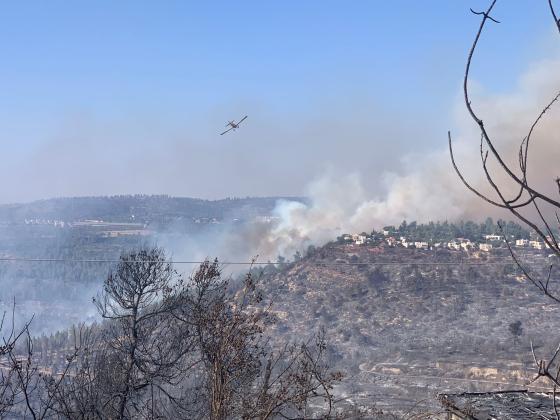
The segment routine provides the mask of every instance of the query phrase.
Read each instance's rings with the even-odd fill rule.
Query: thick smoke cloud
[[[203,131],[199,126],[169,124],[164,120],[134,124],[130,121],[108,124],[92,119],[75,119],[53,135],[51,141],[33,151],[28,163],[8,162],[0,170],[4,178],[15,180],[4,187],[3,200],[12,201],[51,196],[132,193],[163,193],[211,198],[232,195],[307,195],[309,204],[279,201],[272,221],[258,221],[239,229],[226,229],[186,241],[169,238],[162,239],[162,245],[168,243],[177,255],[188,257],[219,256],[223,259],[245,259],[258,254],[263,259],[274,259],[280,254],[289,256],[311,244],[319,245],[345,232],[360,232],[406,220],[453,220],[465,217],[479,219],[489,215],[504,217],[504,213],[486,205],[464,188],[452,170],[446,143],[446,130],[452,128],[457,160],[472,184],[493,195],[485,183],[478,154],[479,135],[460,98],[455,107],[456,120],[453,128],[442,120],[396,116],[382,110],[382,106],[362,98],[340,104],[324,104],[318,113],[304,117],[296,115],[278,117],[256,108],[243,130],[229,137]],[[472,81],[472,100],[498,147],[512,167],[517,166],[517,148],[534,119],[560,86],[560,60],[552,59],[532,64],[511,91],[498,94]],[[529,160],[529,180],[543,191],[554,194],[554,180],[560,156],[560,119],[557,105],[545,118],[533,137]],[[224,112],[215,110],[200,123],[206,127],[222,127]],[[505,179],[492,161],[490,166],[500,181]],[[513,189],[513,184],[505,182],[506,189]]]
[[[360,173],[346,173],[342,170],[330,170],[310,183],[305,192],[310,204],[281,201],[276,206],[273,221],[264,221],[245,227],[242,231],[226,232],[212,239],[212,245],[228,258],[247,258],[258,254],[263,259],[274,259],[278,255],[290,256],[310,245],[320,245],[343,233],[361,232],[400,222],[405,219],[422,222],[466,218],[480,219],[487,216],[508,217],[506,212],[490,207],[466,189],[454,173],[446,143],[446,127],[441,127],[441,148],[435,152],[405,156],[400,163],[403,169],[398,172],[372,170]],[[502,155],[512,168],[517,169],[518,147],[536,117],[560,88],[560,60],[547,60],[533,65],[520,79],[515,89],[507,94],[492,94],[473,82],[472,100]],[[558,163],[560,159],[560,114],[558,105],[549,112],[533,135],[529,157],[529,180],[537,189],[555,195],[553,180],[558,176]],[[460,100],[457,104],[457,120],[454,132],[454,148],[457,161],[470,183],[493,198],[497,198],[487,184],[480,161],[479,148],[480,135]],[[508,194],[515,195],[515,185],[510,182],[495,162],[490,162],[489,167],[496,179]],[[371,183],[382,185],[382,192],[372,193]]]

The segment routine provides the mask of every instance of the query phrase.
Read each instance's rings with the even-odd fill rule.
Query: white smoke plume
[[[279,255],[290,257],[294,252],[303,250],[309,245],[320,245],[334,239],[342,233],[367,232],[385,225],[399,223],[403,220],[422,222],[466,218],[480,219],[489,215],[508,217],[506,212],[490,207],[465,188],[454,173],[447,148],[446,127],[441,126],[441,149],[423,156],[406,156],[401,161],[401,171],[378,173],[374,169],[366,175],[357,173],[345,174],[332,170],[310,183],[307,189],[308,204],[280,200],[275,209],[272,221],[256,222],[239,231],[223,232],[212,240],[212,247],[227,258],[242,259],[257,255],[262,259],[274,259]],[[560,88],[560,60],[547,60],[533,65],[521,78],[511,93],[498,95],[486,92],[474,82],[472,100],[500,151],[512,168],[517,168],[517,155],[519,145],[535,118]],[[529,159],[529,181],[539,189],[554,195],[554,178],[559,175],[558,166],[560,159],[560,113],[557,106],[550,111],[533,136]],[[495,198],[486,184],[479,156],[479,134],[476,126],[469,118],[461,101],[457,106],[457,119],[454,142],[456,160],[471,184]],[[491,163],[491,170],[507,191],[514,191],[512,183],[508,183],[498,167]],[[368,183],[382,183],[385,193],[372,195]]]

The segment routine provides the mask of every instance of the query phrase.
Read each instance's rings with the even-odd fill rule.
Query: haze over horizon
[[[0,48],[6,64],[0,69],[0,117],[2,153],[0,160],[0,173],[6,180],[0,203],[24,202],[52,197],[127,194],[164,194],[215,199],[230,196],[293,196],[306,194],[312,183],[334,174],[334,179],[357,175],[368,197],[380,199],[391,190],[386,179],[419,169],[426,157],[445,149],[445,130],[461,127],[463,117],[456,111],[464,59],[478,21],[468,10],[485,7],[483,0],[466,4],[437,1],[429,5],[403,2],[401,6],[360,2],[342,10],[335,2],[284,3],[277,5],[246,2],[241,5],[222,3],[219,7],[170,1],[164,8],[145,2],[112,4],[101,2],[80,7],[60,2],[5,6]],[[552,47],[553,27],[546,9],[525,1],[494,10],[502,22],[489,28],[473,74],[488,95],[513,97],[519,92],[519,80],[542,60],[559,58],[558,48]],[[218,136],[226,121],[249,114],[245,126],[230,135]],[[347,18],[353,25],[337,25]]]
[[[560,376],[558,327],[560,298],[560,0],[370,1],[311,0],[216,2],[134,0],[77,2],[32,0],[4,4],[0,11],[0,176],[3,180],[0,200],[0,418],[211,419],[343,418],[404,419],[559,417],[555,399]]]

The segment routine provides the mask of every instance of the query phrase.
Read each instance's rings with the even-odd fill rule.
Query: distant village
[[[25,219],[23,224],[30,226],[50,226],[62,229],[87,229],[102,237],[111,238],[126,236],[147,236],[153,233],[147,229],[147,224],[143,223],[125,222],[108,222],[101,220],[88,220],[68,222],[61,220],[34,218],[36,219]]]
[[[83,232],[104,238],[111,238],[135,236],[150,236],[167,224],[173,229],[180,230],[185,225],[201,229],[225,224],[236,225],[245,222],[241,218],[231,217],[226,219],[215,217],[168,217],[164,221],[140,222],[136,219],[134,215],[130,215],[125,221],[108,221],[104,219],[88,219],[68,221],[56,219],[36,218],[24,218],[23,225],[31,227],[42,228],[40,227],[53,228],[60,230],[74,230],[79,229]],[[278,221],[279,217],[267,216],[253,216],[252,221],[258,223],[274,223]],[[9,223],[0,224],[0,226],[9,226],[22,225],[21,221]]]
[[[338,242],[356,245],[366,245],[410,248],[426,250],[445,249],[454,250],[490,252],[494,249],[507,247],[506,240],[511,247],[539,250],[545,250],[550,247],[546,242],[532,235],[520,226],[511,222],[507,223],[500,221],[495,225],[490,217],[484,224],[469,222],[457,224],[441,223],[434,223],[418,225],[413,221],[410,225],[405,222],[398,227],[388,226],[379,231],[374,230],[369,234],[365,232],[360,233],[344,234],[338,238]],[[552,241],[552,236],[546,238]]]
[[[487,252],[491,251],[494,247],[503,247],[505,242],[504,236],[493,234],[483,235],[480,241],[474,241],[464,238],[456,238],[447,242],[440,242],[416,241],[410,240],[404,236],[397,237],[391,236],[388,231],[382,231],[385,237],[381,239],[375,235],[362,233],[346,234],[342,235],[341,240],[347,243],[352,243],[356,245],[367,245],[365,244],[377,245],[384,243],[391,247],[399,247],[421,249],[428,250],[440,248],[445,248],[453,250],[473,250],[477,249],[481,251]],[[515,247],[522,248],[532,248],[538,250],[542,250],[550,247],[544,241],[524,239],[516,239],[512,243]]]

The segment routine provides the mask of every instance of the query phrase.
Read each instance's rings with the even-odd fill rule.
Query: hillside
[[[545,357],[558,342],[554,332],[560,320],[560,311],[537,292],[519,273],[504,249],[489,253],[446,250],[426,250],[332,243],[310,251],[296,262],[255,269],[262,273],[261,281],[266,302],[273,300],[273,309],[278,321],[272,328],[273,341],[305,340],[324,327],[329,343],[329,362],[333,369],[345,372],[345,380],[336,390],[339,396],[349,396],[349,402],[394,411],[413,407],[434,410],[439,407],[435,397],[436,393],[526,388],[535,373],[528,343],[532,340],[537,353]],[[69,345],[68,330],[63,330],[50,338],[44,336],[36,343],[47,364],[57,361],[63,364],[65,352],[57,350]],[[546,252],[524,249],[524,259],[535,269],[543,268],[550,260]],[[511,324],[521,321],[521,334],[514,336],[511,331]],[[93,305],[84,303],[81,314],[93,310]],[[541,390],[543,383],[534,383],[531,387]],[[555,269],[553,276],[558,279],[559,272]]]
[[[249,219],[257,216],[270,214],[278,199],[283,198],[291,200],[302,201],[301,197],[261,197],[229,198],[218,200],[207,200],[183,197],[174,197],[163,195],[122,195],[120,196],[59,198],[35,201],[30,203],[18,204],[0,205],[0,223],[23,223],[25,219],[61,220],[67,222],[89,219],[98,219],[114,222],[130,222],[163,225],[179,220],[206,219],[216,219],[220,221],[230,221],[234,219]]]
[[[342,394],[352,394],[355,402],[382,407],[405,407],[420,401],[428,407],[438,406],[433,397],[437,392],[516,388],[524,387],[534,372],[528,342],[533,339],[537,351],[545,357],[548,348],[556,346],[558,337],[553,334],[560,318],[560,312],[526,282],[513,264],[506,248],[496,242],[491,252],[481,252],[475,247],[452,249],[447,245],[437,247],[436,241],[455,240],[459,237],[476,239],[498,231],[497,225],[488,222],[477,225],[471,223],[418,225],[411,223],[366,234],[363,245],[343,238],[319,248],[310,247],[305,256],[297,255],[292,263],[265,266],[262,279],[265,295],[273,300],[278,322],[274,327],[274,336],[292,339],[306,338],[324,327],[331,345],[330,362],[335,368],[347,372],[346,380],[338,390]],[[0,256],[67,259],[115,259],[125,250],[162,240],[161,232],[180,232],[179,237],[190,237],[196,232],[208,232],[235,220],[250,221],[257,217],[270,215],[276,199],[272,198],[210,201],[164,197],[129,196],[125,197],[59,199],[14,206],[0,206]],[[4,286],[0,295],[4,309],[8,310],[14,297],[17,304],[16,313],[22,320],[34,313],[33,332],[38,335],[67,327],[79,321],[97,319],[90,299],[97,291],[112,264],[65,262],[3,262],[0,266],[0,280]],[[517,249],[535,270],[542,270],[551,262],[547,251],[524,246]],[[389,245],[391,237],[430,242],[428,249]],[[529,236],[515,225],[509,225],[512,238]],[[521,321],[522,335],[512,336],[510,324]],[[64,344],[64,332],[54,336],[55,348]],[[192,266],[176,267],[187,274]],[[553,277],[560,277],[556,268]]]
[[[408,405],[421,400],[429,406],[437,405],[433,398],[436,392],[515,388],[524,388],[534,372],[528,341],[533,340],[538,351],[547,354],[545,349],[556,346],[558,338],[554,333],[560,319],[559,307],[551,304],[520,276],[505,251],[488,254],[445,250],[429,251],[398,248],[329,244],[278,272],[264,274],[263,285],[274,300],[274,307],[280,321],[277,326],[278,335],[293,337],[305,337],[323,326],[332,345],[331,362],[349,374],[344,392],[359,393],[364,402],[376,401],[379,406]],[[543,253],[526,250],[525,257],[535,269],[546,266],[548,257]],[[519,338],[512,335],[509,324],[521,320],[523,332]]]
[[[533,339],[536,351],[544,357],[557,343],[558,337],[553,334],[560,319],[560,312],[523,279],[504,248],[491,253],[457,251],[444,249],[432,250],[408,249],[401,247],[375,246],[332,243],[316,249],[311,248],[305,256],[295,262],[255,269],[262,273],[261,282],[267,302],[271,298],[278,321],[272,328],[273,341],[306,339],[324,327],[330,345],[329,362],[334,369],[345,372],[345,380],[337,389],[338,395],[349,396],[352,403],[392,410],[415,406],[419,409],[437,409],[435,395],[440,392],[478,391],[526,387],[535,372],[528,344]],[[36,347],[50,364],[55,359],[63,363],[65,353],[57,350],[69,345],[68,331],[63,330],[50,338],[43,336]],[[548,253],[524,248],[524,259],[536,270],[550,263]],[[83,301],[79,314],[94,313],[93,305]],[[513,336],[510,324],[521,321],[521,335]],[[74,313],[65,318],[69,327]],[[558,279],[559,273],[556,268],[552,275]],[[532,384],[538,390],[543,384]]]

